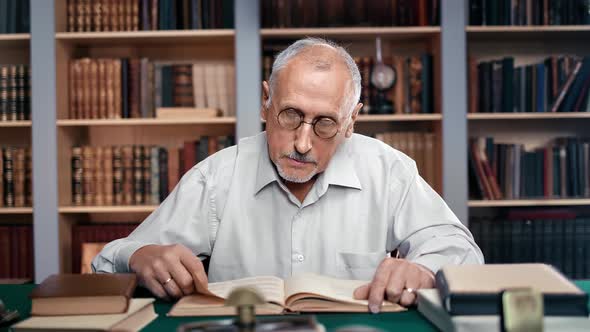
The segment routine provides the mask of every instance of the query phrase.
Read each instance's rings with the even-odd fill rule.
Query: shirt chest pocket
[[[387,257],[387,253],[384,251],[380,251],[376,252],[363,253],[343,252],[339,252],[336,257],[338,270],[342,278],[360,280],[372,280],[375,272],[381,261]]]

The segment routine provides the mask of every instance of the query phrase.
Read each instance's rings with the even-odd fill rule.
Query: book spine
[[[14,172],[13,163],[14,149],[10,147],[3,148],[3,158],[4,166],[3,164],[4,176],[4,206],[9,207],[14,207]]]
[[[0,121],[8,121],[9,108],[8,82],[8,66],[4,65],[0,65]]]
[[[83,180],[82,151],[82,147],[72,147],[72,162],[71,160],[72,167],[72,205],[83,205]]]

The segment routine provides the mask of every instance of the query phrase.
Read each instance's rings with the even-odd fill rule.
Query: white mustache
[[[298,151],[294,151],[284,156],[300,162],[312,163],[317,164],[317,161],[313,158],[311,156],[302,154],[297,152]]]

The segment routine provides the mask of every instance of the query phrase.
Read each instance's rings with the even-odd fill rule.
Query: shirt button
[[[305,258],[304,256],[300,254],[301,255],[297,255],[297,259],[299,262],[303,262]]]

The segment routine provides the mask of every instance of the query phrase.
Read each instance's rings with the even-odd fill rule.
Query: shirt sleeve
[[[204,175],[197,166],[188,171],[182,178],[179,183],[159,207],[144,220],[128,237],[115,240],[107,244],[99,254],[93,259],[92,268],[94,272],[105,273],[122,273],[131,272],[128,265],[129,259],[134,252],[145,245],[154,244],[162,245],[177,244],[185,245],[197,255],[210,255],[212,246],[211,239],[212,227],[216,224],[215,203],[211,188],[212,184],[207,182]]]
[[[424,266],[435,273],[444,266],[450,264],[483,264],[484,260],[482,252],[475,242],[470,232],[458,219],[442,199],[422,178],[416,170],[408,187],[394,218],[393,233],[394,243],[398,245],[401,256],[413,262]]]

